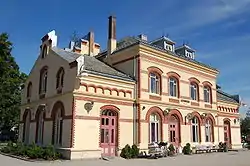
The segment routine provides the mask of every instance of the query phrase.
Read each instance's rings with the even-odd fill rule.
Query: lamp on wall
[[[202,119],[205,119],[207,117],[207,113],[203,113],[201,116]]]
[[[145,110],[146,107],[144,106],[143,105],[142,110]]]
[[[85,103],[84,107],[88,114],[90,111],[91,111],[94,105],[94,101],[90,101],[90,102]]]
[[[163,112],[164,115],[166,116],[170,113],[171,109],[170,108],[166,108]]]

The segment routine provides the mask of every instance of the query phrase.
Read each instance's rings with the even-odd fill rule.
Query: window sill
[[[39,95],[40,100],[41,99],[45,98],[45,94],[47,94],[45,92],[41,92]]]
[[[170,96],[169,98],[169,102],[176,103],[180,103],[180,102],[179,98]]]
[[[57,90],[57,94],[61,94],[62,92],[62,87],[59,87],[55,90]]]
[[[194,106],[199,106],[199,102],[196,100],[191,100],[191,105]]]
[[[212,104],[210,103],[205,103],[205,108],[212,108]]]
[[[152,95],[151,93],[149,96],[149,99],[156,100],[161,100],[162,99],[160,95],[156,94]]]

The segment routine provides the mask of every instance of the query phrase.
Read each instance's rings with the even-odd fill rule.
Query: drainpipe
[[[137,130],[138,130],[137,123],[137,99],[136,101],[137,97],[137,80],[136,83],[134,87],[134,96],[133,111],[133,142],[135,143],[132,143],[137,145],[138,141]],[[136,63],[135,55],[134,54],[133,63],[133,77],[135,80],[136,76],[136,67],[135,63]]]

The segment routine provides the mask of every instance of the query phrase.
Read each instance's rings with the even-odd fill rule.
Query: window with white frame
[[[41,111],[39,115],[37,125],[38,125],[37,130],[38,130],[37,133],[37,143],[39,144],[43,144],[43,137],[44,127],[44,123],[45,111]]]
[[[177,79],[176,79],[172,77],[170,77],[169,80],[169,90],[170,96],[174,97],[178,97],[178,86]]]
[[[158,75],[154,73],[150,73],[150,93],[160,94],[160,83],[159,76]]]
[[[159,116],[156,114],[151,114],[150,117],[149,127],[150,129],[150,139],[149,137],[150,143],[155,142],[159,142],[160,140],[160,123]]]
[[[191,83],[190,87],[190,91],[191,99],[193,100],[197,100],[198,98],[198,91],[197,84],[195,83]]]
[[[211,91],[210,93],[210,88],[206,86],[205,88],[204,86],[204,102],[209,103],[211,102],[210,95]]]
[[[205,141],[207,142],[211,142],[212,140],[212,123],[210,119],[207,119],[205,125]]]
[[[55,136],[54,134],[54,144],[57,145],[61,145],[62,141],[62,135],[63,121],[61,113],[61,109],[57,110],[55,117],[54,127],[55,127],[54,132]]]
[[[194,117],[191,122],[192,132],[192,142],[198,142],[199,140],[199,122],[197,117]]]

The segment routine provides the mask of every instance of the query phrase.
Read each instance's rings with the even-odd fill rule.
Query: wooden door
[[[224,122],[224,143],[225,141],[230,148],[231,142],[231,137],[230,130],[230,126],[229,122]]]
[[[178,119],[174,116],[171,116],[169,123],[169,140],[170,144],[172,144],[177,147],[179,146],[179,123]]]
[[[105,156],[114,156],[116,155],[117,137],[117,132],[116,134],[117,128],[116,129],[117,123],[117,118],[116,116],[112,116],[102,115],[101,120],[101,127],[100,131],[101,139],[100,141],[102,150],[102,155]]]

